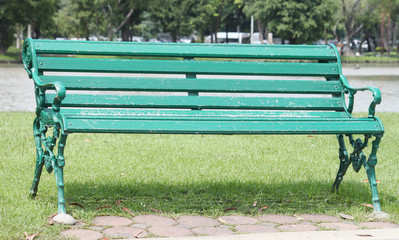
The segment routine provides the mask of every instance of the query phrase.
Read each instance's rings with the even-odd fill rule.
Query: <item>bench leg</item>
[[[64,189],[64,183],[63,172],[64,162],[63,152],[65,145],[67,135],[63,134],[61,134],[61,138],[59,139],[58,146],[58,152],[56,160],[53,165],[56,183],[58,191],[58,213],[61,214],[66,214],[65,206]]]
[[[61,224],[67,224],[71,225],[76,223],[76,220],[70,215],[66,214],[65,202],[64,191],[64,184],[63,169],[65,165],[64,150],[66,144],[67,134],[63,133],[62,132],[58,142],[58,151],[57,156],[53,162],[52,163],[54,171],[56,183],[58,191],[58,215],[53,218],[54,221]]]
[[[43,154],[43,150],[41,140],[40,122],[37,118],[34,120],[33,127],[34,136],[36,147],[36,165],[33,183],[30,192],[30,196],[34,199],[38,191],[38,187],[44,164]]]
[[[372,148],[371,153],[367,162],[365,161],[364,160],[363,165],[366,171],[371,189],[372,196],[372,200],[374,211],[374,215],[375,217],[385,219],[390,217],[387,213],[381,211],[380,201],[378,196],[377,185],[375,170],[375,167],[377,163],[377,158],[376,154],[382,137],[382,135],[378,135],[380,136],[376,136],[376,138],[372,143]]]
[[[374,217],[381,219],[389,218],[389,215],[381,211],[381,208],[377,190],[377,185],[375,171],[375,166],[377,163],[377,158],[376,154],[382,137],[382,135],[377,135],[375,139],[372,143],[372,148],[371,153],[368,160],[366,162],[366,157],[362,151],[367,145],[369,139],[372,135],[365,135],[365,140],[357,139],[355,141],[352,135],[348,135],[350,142],[354,149],[353,153],[349,155],[345,146],[344,137],[343,135],[337,135],[338,140],[339,144],[339,151],[340,165],[335,181],[333,185],[333,191],[337,192],[340,184],[350,164],[352,164],[355,171],[358,172],[363,164],[364,169],[365,168],[368,178],[371,189],[372,196],[372,200],[374,211]]]
[[[347,150],[345,146],[344,137],[341,133],[340,135],[337,135],[338,140],[339,144],[339,154],[340,164],[338,172],[336,178],[332,187],[332,191],[334,192],[338,192],[338,189],[340,184],[343,179],[343,177],[346,173],[349,166],[351,162],[350,163],[349,156]]]

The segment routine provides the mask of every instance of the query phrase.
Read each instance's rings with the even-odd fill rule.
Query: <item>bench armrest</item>
[[[372,92],[374,98],[369,107],[369,112],[368,116],[370,117],[374,117],[376,105],[381,103],[382,99],[381,93],[379,89],[375,87],[371,87],[355,88],[351,86],[345,77],[344,77],[341,73],[340,78],[345,88],[348,92],[349,93],[349,97],[348,112],[352,113],[354,101],[354,94],[359,91],[364,91],[368,90]]]
[[[53,119],[55,123],[60,123],[58,124],[63,125],[62,119],[60,113],[59,113],[61,105],[62,100],[65,98],[66,94],[66,90],[64,84],[61,82],[57,82],[43,83],[43,82],[35,71],[32,71],[32,78],[36,86],[45,90],[49,88],[54,88],[56,93],[56,96],[53,101],[52,108],[54,114],[53,115]],[[64,128],[62,126],[62,132]]]
[[[46,89],[51,88],[55,88],[56,94],[56,99],[60,101],[60,102],[65,98],[66,94],[66,90],[64,84],[61,82],[57,82],[43,83],[39,76],[34,72],[32,72],[32,77],[34,81],[37,86]]]

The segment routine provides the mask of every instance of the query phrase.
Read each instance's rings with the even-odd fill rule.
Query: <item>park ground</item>
[[[72,134],[68,139],[66,148],[65,187],[68,213],[90,228],[98,216],[114,215],[129,218],[140,215],[151,214],[177,219],[184,215],[195,215],[217,219],[222,216],[235,215],[257,218],[265,214],[296,216],[307,214],[322,214],[338,218],[341,213],[352,216],[354,225],[370,221],[369,217],[373,210],[370,206],[371,194],[364,168],[357,174],[350,168],[340,187],[340,194],[330,192],[339,164],[337,139],[334,135],[258,136],[173,135]],[[1,112],[0,117],[0,171],[1,177],[0,194],[0,239],[18,239],[24,237],[23,233],[41,233],[36,239],[59,239],[60,232],[70,227],[49,223],[47,219],[57,211],[57,198],[54,176],[44,170],[36,199],[28,199],[29,188],[33,179],[35,150],[32,132],[34,113],[14,112]],[[398,193],[399,175],[397,137],[399,133],[398,113],[379,113],[386,130],[377,155],[379,159],[376,169],[380,196],[383,210],[391,215],[390,223],[399,224]]]

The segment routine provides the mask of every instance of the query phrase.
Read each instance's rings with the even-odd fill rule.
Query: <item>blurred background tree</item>
[[[390,53],[398,45],[399,19],[399,0],[253,0],[20,0],[16,1],[0,0],[0,52],[4,54],[15,41],[18,47],[23,37],[30,36],[34,38],[71,38],[91,40],[112,40],[133,41],[133,36],[138,36],[146,39],[157,38],[160,33],[169,34],[172,41],[177,41],[183,37],[198,36],[197,41],[204,42],[207,35],[210,42],[217,42],[217,32],[249,32],[251,15],[255,21],[255,31],[258,31],[261,44],[269,32],[275,37],[286,40],[291,44],[330,43],[343,44],[343,54],[352,55],[356,51],[377,51]],[[230,41],[226,34],[226,42]]]
[[[14,34],[16,33],[16,29],[22,25],[27,25],[30,21],[33,8],[33,2],[29,0],[12,1],[6,0],[0,0],[0,54],[5,54],[8,48],[13,44],[14,40]],[[17,34],[21,33],[19,30]]]

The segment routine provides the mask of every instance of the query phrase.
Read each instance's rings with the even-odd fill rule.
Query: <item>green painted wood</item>
[[[206,121],[193,120],[187,121],[165,120],[113,120],[103,119],[95,120],[89,119],[85,120],[79,119],[68,119],[67,117],[66,122],[68,132],[101,132],[148,133],[163,133],[186,134],[341,134],[373,134],[381,132],[381,127],[377,121],[358,121],[354,120],[350,121],[292,121]]]
[[[336,61],[337,57],[332,47],[328,45],[315,45],[311,46],[297,45],[243,45],[209,44],[180,44],[172,43],[168,44],[162,43],[136,43],[114,42],[92,42],[41,40],[33,40],[37,53],[42,54],[66,54],[89,55],[137,56],[181,57],[220,58],[248,58],[271,59],[296,59],[319,60],[325,60]]]
[[[269,62],[233,62],[211,61],[188,61],[166,60],[141,60],[119,59],[62,58],[50,57],[37,57],[39,71],[91,72],[129,73],[151,73],[174,74],[214,74],[223,75],[227,74],[238,75],[260,75],[283,76],[329,76],[334,77],[338,76],[338,65],[335,63],[303,63]]]
[[[82,108],[78,109],[74,108],[63,108],[60,113],[67,118],[105,118],[109,119],[134,118],[153,119],[151,118],[184,120],[194,119],[207,120],[226,120],[230,119],[234,120],[247,121],[287,119],[296,119],[300,121],[318,120],[345,119],[351,118],[347,112],[329,111],[252,111],[248,110],[244,111],[240,110],[211,110],[197,111],[177,109],[169,110],[171,109],[115,109],[111,108],[103,109]],[[51,115],[51,111],[45,111],[49,113],[47,119],[52,120]]]
[[[291,109],[330,110],[345,110],[341,98],[300,98],[288,97],[284,98],[280,97],[252,97],[208,96],[163,96],[131,95],[109,95],[73,94],[69,94],[62,102],[61,107],[96,107],[127,108],[182,108],[221,109],[269,109],[282,110]],[[46,106],[51,106],[54,98],[54,94],[46,94]]]
[[[305,80],[257,80],[235,79],[207,79],[185,78],[155,78],[133,77],[122,77],[78,76],[41,76],[42,81],[46,83],[59,81],[63,83],[67,90],[98,90],[121,91],[165,91],[186,92],[190,91],[205,92],[227,92],[250,93],[308,93],[331,94],[341,94],[343,90],[342,85],[340,81],[327,81]]]
[[[62,112],[62,114],[65,118],[72,119],[110,119],[119,120],[123,119],[146,120],[184,120],[217,121],[280,121],[294,120],[303,121],[328,121],[341,119],[342,120],[348,119],[350,117],[344,112],[323,112],[299,111],[295,112],[285,111],[246,111],[216,110],[205,110],[201,111],[185,110],[159,110],[143,109],[139,110],[135,109],[69,109],[65,108]]]
[[[71,133],[155,133],[178,134],[338,134],[340,167],[333,187],[336,191],[350,163],[357,172],[363,164],[367,172],[371,188],[374,211],[381,213],[374,168],[377,163],[376,154],[384,129],[380,120],[374,116],[375,106],[381,102],[381,94],[377,88],[352,88],[342,73],[340,59],[336,46],[251,45],[189,44],[91,42],[35,40],[27,38],[23,47],[23,63],[29,77],[34,79],[37,105],[36,118],[33,125],[36,148],[36,169],[31,191],[32,197],[36,195],[43,165],[50,172],[54,169],[58,191],[59,214],[66,214],[64,193],[63,168],[65,164],[64,151],[67,135]],[[321,76],[329,81],[295,80],[267,80],[233,79],[196,79],[198,74],[217,75]],[[355,92],[368,90],[373,93],[374,99],[370,105],[368,118],[355,118],[351,115]],[[183,74],[187,79],[146,77],[111,77],[101,73],[138,73]],[[98,76],[48,76],[56,71],[77,74],[95,72]],[[190,96],[159,96],[156,91],[185,92]],[[363,151],[373,134],[375,138],[368,161]],[[154,91],[153,95],[126,95],[126,91]],[[261,97],[248,94],[240,96],[226,93],[269,93],[269,97]],[[343,139],[345,133],[354,150],[349,155]],[[223,96],[203,96],[197,92],[222,92]],[[365,134],[365,140],[354,139],[352,134]],[[344,103],[345,93],[349,93],[348,109]],[[53,135],[46,136],[47,127],[52,127]],[[316,94],[327,96],[310,98],[305,94]],[[76,90],[91,90],[84,94],[73,92]],[[272,93],[287,94],[284,98]],[[119,94],[106,91],[125,91]],[[58,145],[58,152],[54,153],[54,147]],[[301,60],[292,63],[286,60]],[[291,93],[298,93],[302,96],[295,96]],[[145,56],[147,60],[137,60]]]

